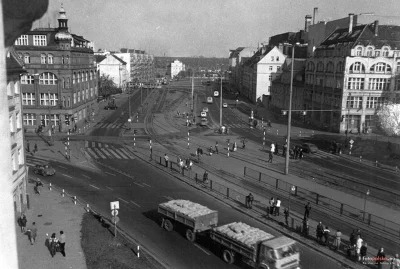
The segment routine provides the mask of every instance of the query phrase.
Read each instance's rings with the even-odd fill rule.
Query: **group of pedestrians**
[[[273,196],[269,201],[269,205],[267,209],[267,216],[271,215],[275,216],[279,216],[280,214],[281,201],[280,198],[278,198],[274,199]]]
[[[348,253],[347,253],[349,257],[356,258],[359,262],[363,263],[365,262],[365,258],[367,254],[367,246],[368,248],[367,242],[364,241],[361,236],[361,232],[360,229],[356,229],[358,230],[353,230],[351,234],[349,239],[350,241],[350,248],[348,249]]]
[[[56,252],[60,252],[65,258],[66,254],[65,251],[66,237],[64,231],[60,231],[60,238],[58,239],[57,240],[56,235],[54,232],[51,237],[46,240],[46,246],[47,246],[52,257],[56,256]],[[28,222],[25,214],[20,214],[22,215],[18,218],[17,222],[20,227],[23,234],[26,234],[31,245],[34,245],[36,241],[38,230],[35,222],[32,222],[32,223],[28,229],[26,227]],[[48,234],[45,235],[48,236]]]

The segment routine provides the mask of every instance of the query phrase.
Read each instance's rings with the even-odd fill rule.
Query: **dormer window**
[[[41,64],[46,64],[46,58],[47,60],[46,54],[41,54]]]
[[[389,55],[389,48],[385,47],[384,47],[382,51],[382,56],[384,57],[388,57]]]
[[[372,57],[373,55],[373,48],[372,47],[368,47],[367,50],[366,54],[368,58],[369,57]]]
[[[357,47],[356,50],[356,56],[362,56],[363,48],[361,47]]]
[[[28,35],[22,35],[15,41],[15,45],[29,45],[28,42]]]
[[[47,42],[46,35],[35,35],[33,36],[34,46],[47,46]]]
[[[271,56],[271,61],[274,61],[274,56]]]

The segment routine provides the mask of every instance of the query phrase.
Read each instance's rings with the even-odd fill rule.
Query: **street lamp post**
[[[220,74],[221,81],[220,90],[220,129],[222,126],[222,75]]]
[[[289,104],[288,117],[287,136],[287,143],[285,161],[285,174],[286,176],[289,172],[289,158],[290,142],[291,122],[292,99],[293,83],[293,76],[294,64],[294,60],[295,46],[300,44],[298,43],[297,43],[293,45],[292,50],[292,54],[291,73],[290,87],[289,96]]]
[[[370,194],[370,190],[368,189],[365,195],[364,204],[363,216],[363,220],[365,220],[365,215],[366,211],[365,213],[366,207],[367,196]]]

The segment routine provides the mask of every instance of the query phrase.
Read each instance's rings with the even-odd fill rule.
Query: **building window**
[[[356,50],[356,56],[362,56],[362,54],[363,48],[361,47],[357,47]]]
[[[61,59],[62,59],[62,64],[65,64],[65,59],[63,55]]]
[[[385,98],[383,97],[368,97],[367,99],[366,108],[377,108],[385,102]]]
[[[21,84],[34,84],[34,77],[31,75],[23,75],[21,78]]]
[[[24,159],[21,148],[19,148],[18,151],[18,163],[19,165],[23,165],[24,163]]]
[[[16,95],[20,94],[20,82],[18,81],[17,80],[14,84],[14,92]]]
[[[371,72],[381,72],[379,73],[387,72],[391,72],[391,66],[382,62],[375,64],[371,66],[370,71]]]
[[[90,74],[90,80],[93,80],[93,71],[91,69]]]
[[[49,125],[50,118],[48,114],[43,114],[45,115],[41,115],[41,123],[43,119],[46,127],[47,126]]]
[[[382,55],[384,57],[388,57],[389,55],[389,49],[387,48],[383,48]]]
[[[279,61],[279,56],[276,56],[276,61]]]
[[[315,66],[313,62],[309,62],[307,65],[307,70],[310,71],[314,71]]]
[[[269,75],[269,81],[273,80],[272,79],[272,75]]]
[[[76,95],[78,94],[74,93],[73,96],[73,104],[76,104]]]
[[[366,55],[367,53],[367,57],[372,57],[373,55],[373,48],[369,47],[367,49]]]
[[[22,104],[25,105],[35,105],[35,93],[22,93]]]
[[[390,79],[384,78],[370,78],[369,81],[369,89],[372,90],[389,90],[390,83]]]
[[[12,116],[9,117],[10,132],[15,132],[15,130],[14,121]]]
[[[349,79],[348,77],[348,89],[349,89],[357,90],[364,89],[364,78],[354,78],[350,77]]]
[[[88,72],[86,72],[85,75],[85,81],[88,81]]]
[[[399,74],[400,72],[400,62],[397,62],[397,69],[396,69]]]
[[[24,63],[29,64],[30,62],[30,55],[26,53],[25,55],[24,53]]]
[[[67,98],[67,107],[69,108],[71,105],[71,101],[69,95]]]
[[[50,93],[49,96],[50,102],[50,106],[56,106],[58,102],[58,94],[54,93]]]
[[[78,72],[77,79],[77,83],[80,83],[81,81],[81,74],[82,73]]]
[[[362,108],[362,97],[349,96],[347,99],[347,106],[345,107],[350,108]]]
[[[70,88],[70,79],[68,76],[66,79],[66,88]]]
[[[17,171],[18,169],[17,162],[15,154],[12,154],[12,163],[13,171]]]
[[[375,51],[375,57],[379,57],[380,55],[380,51],[376,50],[378,51]]]
[[[269,66],[269,71],[272,71],[273,70],[273,66]]]
[[[89,97],[89,89],[86,89],[86,101]]]
[[[61,81],[62,86],[61,84],[62,88],[65,88],[65,78],[62,78],[62,83]]]
[[[63,107],[66,107],[66,99],[64,95],[62,98],[62,103]]]
[[[15,45],[29,45],[28,42],[28,35],[22,35],[15,41]]]
[[[58,126],[59,124],[59,114],[52,114],[50,115],[51,125]]]
[[[273,63],[274,59],[274,56],[271,56],[271,60]]]
[[[77,94],[78,95],[77,102],[79,103],[81,99],[81,91],[78,91]]]
[[[66,64],[69,64],[69,56],[66,56]]]
[[[42,73],[39,78],[39,84],[48,85],[55,85],[57,84],[57,80],[56,76],[52,73],[48,72],[44,72],[46,73]]]
[[[46,35],[34,35],[33,38],[34,46],[47,46],[46,37]]]
[[[53,58],[54,58],[52,54],[48,54],[48,59],[47,60],[48,64],[53,64]]]
[[[41,64],[46,64],[46,58],[47,60],[46,54],[41,54]]]
[[[40,96],[40,105],[45,106],[49,106],[49,94],[45,93],[41,93]]]
[[[90,88],[90,97],[93,97],[93,92],[94,94],[93,89],[93,88]]]
[[[324,66],[322,62],[319,62],[317,65],[317,71],[319,72],[323,72],[324,70]]]
[[[356,62],[350,66],[350,72],[354,73],[358,73],[365,72],[365,68],[363,64],[360,62]]]
[[[334,71],[334,66],[332,62],[328,62],[327,66],[326,67],[326,72],[328,72],[333,73]]]
[[[75,84],[76,78],[76,74],[74,71],[73,75],[72,84]]]
[[[277,71],[280,71],[281,69],[281,67],[279,66],[277,66]]]

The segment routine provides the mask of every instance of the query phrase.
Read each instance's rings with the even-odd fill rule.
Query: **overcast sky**
[[[304,18],[307,14],[312,15],[314,6],[319,8],[315,21],[330,20],[347,17],[349,13],[358,13],[373,12],[377,15],[384,15],[378,19],[394,21],[392,23],[400,25],[400,18],[388,16],[400,16],[400,0],[394,0],[62,0],[50,0],[48,11],[40,21],[35,22],[34,27],[44,26],[58,27],[57,16],[62,2],[67,13],[68,21],[71,32],[94,42],[96,50],[100,48],[111,50],[118,50],[122,48],[130,48],[143,50],[156,56],[182,56],[228,57],[230,49],[234,49],[241,46],[256,46],[260,42],[267,41],[271,35],[292,31],[297,31],[304,28]]]

